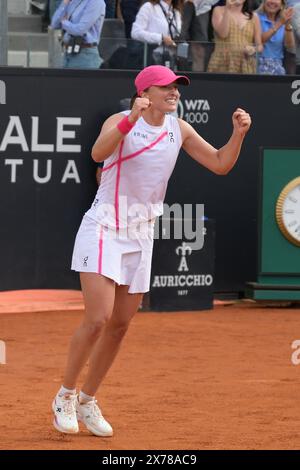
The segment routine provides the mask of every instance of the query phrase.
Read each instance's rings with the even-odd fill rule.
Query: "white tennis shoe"
[[[113,430],[111,426],[104,418],[97,404],[97,400],[94,399],[86,403],[80,403],[77,399],[76,406],[77,420],[83,422],[87,429],[93,434],[100,437],[109,437],[113,435]]]
[[[60,432],[70,434],[78,433],[79,429],[76,414],[76,409],[77,395],[64,395],[62,396],[56,395],[55,399],[53,400],[52,407],[54,414],[54,419],[53,424],[56,429]]]

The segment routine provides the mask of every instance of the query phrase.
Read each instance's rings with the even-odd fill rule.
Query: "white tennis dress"
[[[79,272],[92,272],[101,274],[113,280],[120,285],[129,285],[129,293],[141,293],[149,291],[153,244],[154,224],[155,218],[163,214],[163,202],[165,197],[168,181],[174,168],[182,143],[181,132],[177,118],[166,114],[163,126],[152,126],[146,123],[143,117],[139,118],[132,130],[127,134],[110,157],[105,160],[102,172],[101,183],[91,207],[85,214],[76,237],[72,261],[72,269]],[[126,111],[122,113],[128,115],[131,111]]]

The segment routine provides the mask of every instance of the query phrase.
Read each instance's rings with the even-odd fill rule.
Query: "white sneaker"
[[[85,424],[88,430],[93,434],[100,437],[108,437],[113,435],[113,430],[111,426],[104,418],[97,404],[97,400],[95,399],[85,403],[80,403],[77,399],[76,407],[77,419]]]
[[[77,397],[74,393],[74,395],[64,395],[62,396],[56,395],[55,399],[53,400],[52,407],[54,414],[54,419],[53,424],[56,429],[60,432],[70,434],[78,433],[79,429],[76,414],[76,407]]]

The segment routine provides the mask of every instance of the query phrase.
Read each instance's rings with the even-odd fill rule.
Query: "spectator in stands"
[[[148,64],[161,64],[173,67],[176,59],[176,47],[175,39],[179,38],[181,30],[181,16],[182,0],[152,0],[144,3],[137,14],[136,19],[132,26],[131,36],[134,39],[148,44]]]
[[[294,30],[295,46],[296,52],[296,74],[300,76],[300,1],[298,0],[296,1],[298,2],[294,4],[294,13],[291,22],[292,25]]]
[[[208,43],[208,30],[210,18],[210,13],[212,6],[218,2],[218,0],[186,0],[183,8],[182,25],[181,34],[180,38],[185,41],[192,41],[191,47],[193,60],[192,67],[192,71],[204,71],[206,44],[202,45],[198,43]],[[195,41],[199,44],[193,42]]]
[[[257,11],[260,20],[262,31],[262,40],[264,47],[263,51],[259,57],[258,71],[260,74],[283,75],[286,73],[283,65],[284,51],[284,46],[290,49],[295,47],[293,28],[291,24],[291,20],[293,15],[293,7],[285,8],[284,0],[264,0],[262,4]]]
[[[256,72],[256,53],[262,50],[261,32],[260,23],[257,14],[252,12],[250,7],[249,0],[226,0],[225,6],[218,6],[213,9],[212,21],[215,37],[215,49],[211,57],[208,67],[208,72],[254,73]]]
[[[131,38],[131,35],[132,25],[134,22],[141,3],[141,0],[121,0],[120,5],[121,11],[125,26],[125,30],[126,38]]]
[[[102,60],[99,54],[98,47],[105,14],[105,4],[104,0],[63,0],[52,18],[51,27],[54,29],[62,29],[64,34],[62,40],[64,51],[64,57],[63,66],[67,68],[90,68],[97,69],[101,65]]]

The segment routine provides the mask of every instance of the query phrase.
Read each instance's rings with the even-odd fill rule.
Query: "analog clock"
[[[278,197],[276,205],[276,219],[280,230],[287,240],[300,248],[300,177],[297,177],[289,182],[282,190]]]

